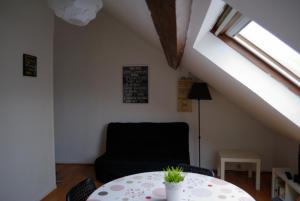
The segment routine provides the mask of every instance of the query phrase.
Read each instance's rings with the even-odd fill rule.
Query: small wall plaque
[[[37,57],[35,56],[30,55],[26,54],[23,54],[23,76],[29,76],[36,77],[37,75]]]
[[[180,112],[192,112],[192,102],[189,98],[188,100],[188,94],[191,87],[193,83],[193,81],[192,79],[188,79],[184,78],[186,79],[181,79],[178,81],[177,94],[178,97],[176,98],[178,99],[177,104],[177,111]]]

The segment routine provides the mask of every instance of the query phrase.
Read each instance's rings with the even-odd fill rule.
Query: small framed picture
[[[24,54],[23,55],[23,76],[26,76],[37,77],[37,57],[32,55]]]

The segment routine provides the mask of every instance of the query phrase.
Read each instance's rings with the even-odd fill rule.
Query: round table
[[[110,182],[103,185],[90,195],[87,201],[152,201],[159,201],[166,200],[164,180],[164,172],[147,172],[123,177]],[[223,180],[203,175],[191,173],[184,173],[185,177],[183,184],[182,195],[182,201],[224,201],[228,200],[233,201],[255,201],[247,192],[232,184]]]

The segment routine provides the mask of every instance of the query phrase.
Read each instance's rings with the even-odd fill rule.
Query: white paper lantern
[[[49,5],[54,11],[56,16],[61,18],[70,23],[79,26],[84,26],[88,24],[89,22],[95,18],[98,11],[102,8],[103,4],[102,0],[48,0]]]

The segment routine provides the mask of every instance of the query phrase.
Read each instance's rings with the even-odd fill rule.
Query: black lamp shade
[[[210,94],[209,91],[208,87],[206,83],[193,83],[193,84],[189,93],[188,96],[189,99],[206,100],[210,100],[212,99]]]

